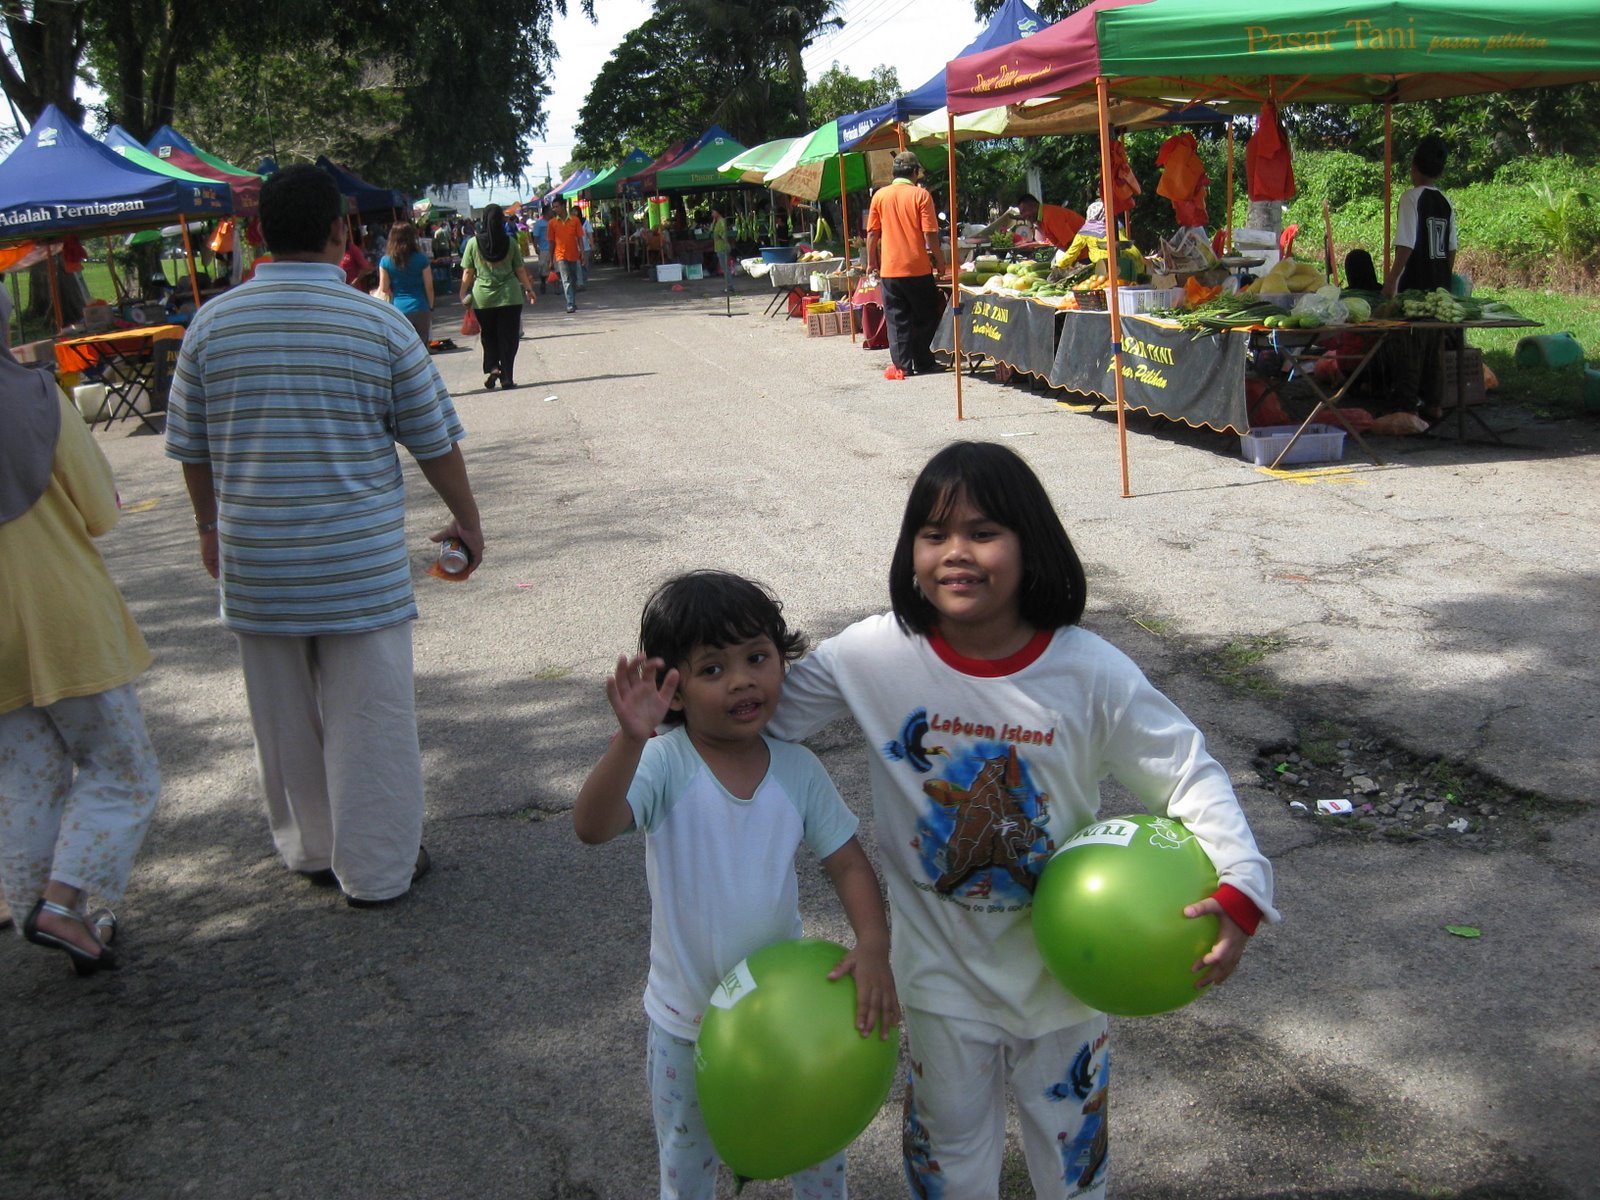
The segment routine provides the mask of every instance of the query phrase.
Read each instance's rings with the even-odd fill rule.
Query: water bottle
[[[446,573],[453,575],[459,574],[466,570],[470,563],[470,556],[462,542],[455,538],[447,538],[441,543],[438,558],[439,568]]]

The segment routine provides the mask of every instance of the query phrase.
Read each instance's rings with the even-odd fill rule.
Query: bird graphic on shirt
[[[909,715],[901,731],[899,739],[887,742],[884,747],[885,754],[893,761],[905,760],[919,773],[926,773],[931,769],[933,756],[948,756],[948,751],[942,746],[925,746],[923,740],[929,731],[926,708],[918,708]]]

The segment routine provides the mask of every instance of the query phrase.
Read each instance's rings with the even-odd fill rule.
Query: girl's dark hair
[[[419,250],[416,226],[409,222],[401,222],[394,225],[389,232],[386,248],[387,255],[399,266],[408,266],[412,258]]]
[[[724,647],[765,635],[769,637],[787,664],[802,656],[808,643],[803,631],[789,629],[783,617],[781,601],[762,585],[727,572],[703,570],[681,574],[660,585],[645,604],[640,627],[640,648],[647,656],[661,659],[664,664],[657,677],[659,683],[669,669],[683,666],[696,646]],[[682,711],[671,711],[665,719],[669,724],[683,720]]]
[[[1369,252],[1362,248],[1354,248],[1346,256],[1344,262],[1346,286],[1353,289],[1369,291],[1377,291],[1381,290],[1373,260]]]
[[[893,612],[904,631],[925,636],[937,628],[938,612],[915,586],[914,547],[920,529],[943,520],[962,498],[983,515],[1013,531],[1019,539],[1022,569],[1018,598],[1020,618],[1036,629],[1047,630],[1079,623],[1086,603],[1086,582],[1082,564],[1042,484],[1023,458],[997,443],[953,442],[930,459],[912,486],[890,568],[890,595]]]
[[[509,255],[510,239],[506,231],[504,212],[500,205],[490,204],[485,208],[479,233],[477,234],[478,250],[486,262],[497,263],[505,259]]]

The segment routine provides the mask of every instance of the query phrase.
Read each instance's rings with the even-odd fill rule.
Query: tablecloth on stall
[[[800,263],[778,263],[770,264],[768,278],[774,288],[808,287],[811,274],[828,274],[841,270],[846,261],[841,257]]]
[[[1233,332],[1195,338],[1193,331],[1138,316],[1123,315],[1124,398],[1129,407],[1189,424],[1240,434],[1248,429],[1244,380],[1248,334]],[[1046,379],[1052,386],[1110,399],[1115,395],[1109,313],[1058,309],[1022,298],[964,293],[961,330],[963,354],[984,354],[1014,368]],[[934,350],[953,350],[953,315],[947,310],[933,341]]]

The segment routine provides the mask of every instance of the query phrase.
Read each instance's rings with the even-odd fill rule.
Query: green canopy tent
[[[888,183],[892,176],[892,161],[898,140],[891,128],[888,132],[888,147],[840,151],[840,124],[836,119],[797,139],[763,177],[766,185],[776,191],[808,200],[837,199],[841,194],[841,186],[845,193]],[[912,147],[926,166],[938,166],[941,156],[926,148]]]
[[[562,192],[564,196],[571,198],[576,195],[586,195],[592,199],[616,199],[620,194],[620,181],[651,161],[651,157],[640,150],[634,149],[617,164],[603,170],[580,189]]]
[[[798,139],[794,137],[785,137],[762,143],[757,146],[741,150],[718,167],[719,171],[725,174],[733,174],[738,181],[744,183],[763,184],[767,173],[784,155]]]
[[[1113,99],[1157,98],[1195,103],[1384,103],[1501,92],[1600,79],[1600,23],[1592,0],[1366,0],[1302,0],[1270,11],[1254,0],[1097,0],[1032,37],[946,64],[949,126],[962,114],[1045,98],[1096,101],[1102,156],[1101,198],[1108,212],[1114,211],[1110,174],[1110,110]],[[1121,330],[1114,256],[1110,257],[1108,294],[1124,497],[1129,495]],[[1392,160],[1386,118],[1386,168]],[[959,418],[961,373],[955,372]],[[1386,169],[1385,209],[1390,207]]]
[[[743,182],[736,173],[724,171],[721,164],[747,149],[731,138],[713,135],[684,159],[659,170],[654,178],[656,191],[677,190],[704,190],[748,185]]]

